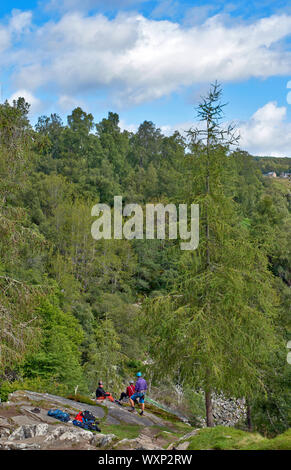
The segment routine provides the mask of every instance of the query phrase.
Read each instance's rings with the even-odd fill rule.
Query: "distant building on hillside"
[[[272,171],[270,173],[269,171],[266,175],[265,173],[265,176],[270,177],[275,177],[273,178],[277,177],[277,176],[276,172]]]
[[[291,176],[291,173],[289,172],[283,172],[280,174],[280,178],[287,178],[285,179],[289,178],[290,180]]]

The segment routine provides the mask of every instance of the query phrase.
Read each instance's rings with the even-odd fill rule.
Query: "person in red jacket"
[[[119,397],[119,402],[123,400],[125,398],[129,398],[133,395],[135,391],[135,387],[134,382],[132,379],[129,383],[129,385],[126,389],[126,392],[121,392],[120,399]]]

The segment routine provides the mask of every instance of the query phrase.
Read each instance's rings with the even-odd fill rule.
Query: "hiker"
[[[108,399],[112,402],[116,401],[113,398],[110,393],[106,392],[105,391],[103,387],[103,382],[101,381],[98,382],[98,387],[96,390],[96,399],[99,400],[103,400]]]
[[[135,390],[134,381],[132,380],[130,380],[129,385],[126,389],[126,392],[121,392],[120,399],[119,397],[119,402],[126,398],[129,398],[134,394]]]
[[[134,412],[135,411],[135,407],[134,405],[136,400],[139,399],[139,402],[141,406],[141,410],[140,415],[144,414],[145,403],[144,405],[145,394],[147,389],[147,384],[146,380],[142,377],[142,373],[138,372],[136,375],[138,378],[135,385],[135,392],[129,399],[132,409],[128,411]]]

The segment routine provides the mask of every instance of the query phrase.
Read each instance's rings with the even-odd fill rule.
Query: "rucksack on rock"
[[[86,410],[82,413],[83,415],[83,419],[84,417],[85,422],[88,421],[93,421],[98,424],[97,419],[90,411]]]
[[[86,430],[92,431],[101,432],[101,430],[98,426],[97,423],[92,422],[94,421],[82,422],[75,420],[73,420],[73,423],[74,425]]]
[[[87,410],[83,411],[85,412],[79,412],[75,417],[73,421],[73,424],[84,429],[92,431],[96,431],[100,432],[101,431],[97,425],[99,424],[99,423],[96,418],[92,413]]]
[[[68,422],[70,419],[70,415],[67,413],[59,409],[50,409],[47,414],[49,415],[47,416],[53,417],[60,420],[60,421],[64,422]]]

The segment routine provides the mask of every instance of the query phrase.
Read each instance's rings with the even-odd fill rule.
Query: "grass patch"
[[[190,442],[189,450],[291,450],[291,429],[273,439],[268,439],[263,437],[257,433],[249,433],[238,429],[220,426],[213,428],[206,428],[202,429],[194,436],[186,440]]]
[[[118,425],[110,424],[103,424],[102,427],[102,433],[107,434],[115,434],[119,440],[126,439],[134,439],[138,437],[143,427],[138,425],[128,424],[123,423],[123,424]]]
[[[272,439],[264,439],[260,441],[256,444],[250,444],[244,449],[249,450],[291,450],[291,429],[290,429]]]
[[[78,394],[74,395],[70,395],[66,396],[66,398],[74,401],[86,404],[95,406],[97,405],[96,402],[89,398],[89,397]]]
[[[161,430],[163,431],[158,432],[155,436],[156,439],[161,438],[165,440],[171,441],[173,437],[176,437],[176,434],[169,431]]]

